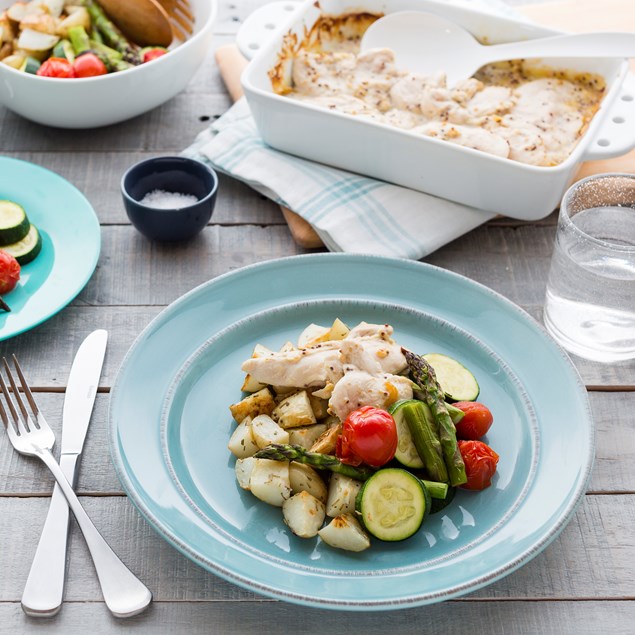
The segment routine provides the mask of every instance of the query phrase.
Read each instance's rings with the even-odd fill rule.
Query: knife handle
[[[70,511],[66,499],[56,482],[52,495],[48,512],[23,593],[21,603],[25,614],[34,617],[52,617],[58,613],[62,605],[65,580],[69,518]],[[60,455],[60,467],[69,482],[74,484],[74,478],[78,455]]]

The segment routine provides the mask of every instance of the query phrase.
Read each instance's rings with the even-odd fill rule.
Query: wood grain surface
[[[111,334],[96,404],[76,487],[89,514],[117,553],[152,590],[156,600],[147,612],[128,621],[114,619],[105,608],[82,535],[73,524],[65,603],[59,615],[45,622],[24,616],[20,599],[48,505],[54,481],[41,465],[14,453],[5,436],[0,434],[0,633],[54,633],[243,634],[273,634],[294,629],[307,634],[347,632],[367,635],[441,633],[445,635],[508,634],[633,634],[635,621],[635,470],[635,361],[606,365],[573,358],[588,391],[596,427],[596,459],[587,492],[571,521],[555,541],[529,563],[495,583],[456,600],[417,609],[372,613],[352,613],[303,608],[263,597],[199,568],[158,536],[125,496],[109,457],[107,421],[110,390],[126,352],[143,328],[167,305],[200,283],[244,265],[309,251],[295,240],[279,207],[238,182],[222,176],[217,206],[209,225],[193,242],[168,246],[150,243],[130,226],[118,191],[121,176],[130,165],[147,157],[179,153],[233,103],[216,63],[216,52],[232,43],[241,20],[265,0],[222,1],[212,49],[199,72],[184,92],[154,111],[118,125],[92,131],[53,130],[27,121],[0,106],[0,153],[47,167],[74,183],[94,206],[102,228],[102,250],[97,269],[86,287],[68,307],[35,329],[0,343],[0,356],[16,352],[38,392],[38,398],[59,438],[64,391],[73,356],[84,337],[95,328],[107,328]],[[430,255],[424,261],[467,276],[505,295],[540,321],[557,216],[553,215],[536,223],[497,218]],[[618,9],[633,7],[632,2],[577,0],[567,5],[587,17],[590,28],[614,28],[609,20]],[[562,19],[557,5],[532,3],[522,10]]]

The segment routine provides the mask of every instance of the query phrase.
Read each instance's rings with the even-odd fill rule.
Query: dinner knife
[[[69,482],[74,486],[76,469],[83,447],[96,395],[108,338],[107,331],[99,329],[87,336],[78,349],[70,371],[63,408],[60,465]],[[55,484],[48,513],[21,600],[23,610],[28,616],[49,617],[54,615],[60,610],[63,598],[70,510],[61,489]]]

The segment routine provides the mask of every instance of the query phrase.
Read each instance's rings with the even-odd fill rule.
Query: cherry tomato
[[[84,53],[76,58],[73,64],[74,71],[76,77],[80,78],[100,76],[106,74],[107,74],[107,69],[102,60],[93,53]]]
[[[63,58],[51,57],[42,63],[39,69],[37,70],[36,75],[45,77],[60,78],[75,78],[75,72],[71,63],[67,59]]]
[[[143,63],[149,62],[162,56],[167,53],[167,49],[160,47],[150,47],[142,50],[142,57]]]
[[[460,487],[470,490],[483,490],[491,485],[491,479],[496,471],[496,467],[499,459],[499,455],[483,442],[475,440],[459,440],[458,446],[465,464],[467,478],[467,482]]]
[[[374,467],[380,467],[392,459],[396,451],[398,442],[396,425],[393,418],[387,411],[369,406],[363,406],[349,414],[342,426],[342,433],[338,439],[336,454],[344,462],[358,466],[362,462]]]
[[[486,434],[493,422],[493,417],[491,412],[484,404],[477,402],[458,402],[453,405],[461,410],[465,413],[464,417],[456,424],[456,430],[457,438],[468,440],[478,440]]]
[[[20,266],[14,257],[5,251],[0,250],[0,295],[10,292],[14,289],[20,277]]]

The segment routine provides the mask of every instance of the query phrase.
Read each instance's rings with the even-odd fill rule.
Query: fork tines
[[[14,424],[17,433],[21,434],[20,424],[26,427],[26,431],[39,428],[37,422],[37,418],[39,411],[30,389],[29,388],[16,356],[12,355],[13,363],[21,384],[22,391],[28,401],[35,419],[32,418],[26,408],[10,367],[5,357],[2,359],[5,372],[9,382],[10,390],[0,372],[0,391],[4,397],[8,409]],[[9,415],[0,400],[0,416],[6,428],[8,428],[9,422]],[[22,414],[20,418],[15,403]]]

